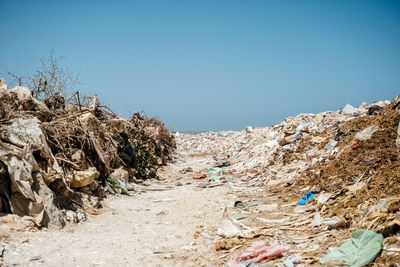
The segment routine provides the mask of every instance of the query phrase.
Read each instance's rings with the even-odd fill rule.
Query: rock
[[[76,188],[83,187],[90,184],[96,179],[100,176],[100,174],[95,167],[91,167],[84,171],[74,171],[73,176],[73,178],[70,185],[72,188]]]

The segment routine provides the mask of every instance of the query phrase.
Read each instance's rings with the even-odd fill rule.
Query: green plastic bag
[[[209,168],[207,172],[208,174],[217,175],[221,173],[221,169],[219,168]]]
[[[352,233],[352,237],[344,243],[338,248],[334,250],[329,253],[323,258],[322,263],[329,266],[350,266],[359,267],[367,265],[369,263],[374,261],[379,254],[382,249],[383,237],[382,235],[370,230],[358,230]]]
[[[130,193],[129,194],[128,189],[125,183],[116,178],[109,176],[107,179],[111,187],[115,190],[115,188],[120,188],[121,190],[121,194],[125,194],[130,196],[134,196],[135,195]]]

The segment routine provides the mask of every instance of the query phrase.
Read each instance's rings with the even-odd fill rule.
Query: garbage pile
[[[107,107],[101,105],[96,96],[86,99],[79,99],[79,93],[68,99],[57,93],[48,97],[42,102],[32,97],[30,90],[26,87],[18,86],[12,89],[8,89],[4,79],[0,79],[0,199],[0,213],[31,217],[36,226],[64,226],[65,219],[76,222],[84,219],[87,212],[94,213],[105,193],[127,193],[135,188],[129,183],[157,177],[157,168],[172,159],[172,153],[176,147],[174,136],[169,131],[159,120],[147,118],[138,112],[129,120],[120,117]]]
[[[363,266],[373,261],[378,264],[400,263],[400,95],[391,101],[379,101],[369,105],[365,103],[355,108],[349,104],[337,111],[330,111],[317,114],[303,114],[285,119],[282,123],[264,128],[248,127],[241,131],[206,132],[194,135],[176,134],[176,138],[182,153],[214,156],[216,164],[207,170],[194,174],[193,179],[202,179],[201,187],[211,187],[227,184],[242,197],[242,201],[236,201],[230,211],[236,214],[231,221],[247,227],[245,231],[234,227],[220,231],[222,239],[217,241],[216,248],[221,259],[230,258],[229,266],[252,266],[259,261],[258,255],[270,251],[284,257],[279,264],[286,266],[318,264],[333,266]],[[256,240],[252,245],[247,240],[261,238],[270,239],[270,247]],[[274,249],[277,243],[291,247],[285,253]],[[265,192],[257,195],[254,188],[260,188]],[[229,254],[242,246],[242,252]],[[336,250],[328,249],[337,246]]]

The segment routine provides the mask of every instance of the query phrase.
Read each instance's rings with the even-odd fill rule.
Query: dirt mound
[[[337,194],[339,202],[337,206],[332,209],[337,213],[344,215],[349,219],[353,217],[356,209],[366,201],[375,202],[390,196],[395,196],[400,194],[400,165],[399,150],[396,145],[397,131],[400,119],[400,111],[392,108],[396,103],[387,106],[377,115],[356,118],[352,120],[345,122],[335,127],[337,133],[350,133],[338,139],[339,154],[315,167],[312,171],[306,171],[298,183],[302,185],[316,186],[322,191],[331,192]],[[373,133],[370,139],[360,141],[355,139],[356,133],[374,125],[380,128]],[[351,188],[355,183],[365,185],[356,190]]]

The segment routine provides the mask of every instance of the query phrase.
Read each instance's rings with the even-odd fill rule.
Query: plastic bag
[[[338,248],[332,251],[323,258],[322,264],[326,264],[329,266],[346,265],[350,266],[359,267],[364,266],[374,261],[382,249],[383,236],[374,232],[370,230],[358,230],[352,233],[352,237],[344,243]]]
[[[315,193],[308,192],[302,197],[301,197],[297,204],[299,205],[303,205],[307,204],[307,203],[309,200],[314,198]]]
[[[357,133],[355,137],[356,140],[364,141],[369,140],[372,136],[372,134],[376,132],[380,128],[377,126],[372,126],[370,127],[369,127],[360,132]]]

